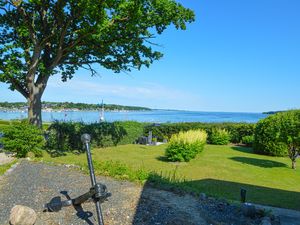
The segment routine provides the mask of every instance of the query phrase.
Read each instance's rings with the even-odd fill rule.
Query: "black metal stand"
[[[80,205],[85,202],[89,200],[93,200],[95,202],[97,214],[97,217],[99,225],[104,225],[103,218],[100,203],[102,203],[107,200],[107,198],[111,196],[111,193],[108,193],[105,185],[100,183],[96,183],[96,179],[93,166],[91,154],[90,149],[90,142],[91,138],[89,134],[84,134],[80,137],[86,149],[88,164],[91,181],[92,186],[90,189],[90,191],[76,198],[64,201],[62,201],[59,199],[55,199],[55,198],[47,204],[45,206],[48,211],[54,212],[59,211],[63,207],[72,206],[70,205],[76,206]]]

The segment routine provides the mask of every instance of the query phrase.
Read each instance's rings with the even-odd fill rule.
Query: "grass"
[[[240,189],[243,188],[247,190],[247,201],[255,203],[280,207],[300,210],[299,200],[300,198],[300,170],[291,170],[290,161],[288,158],[266,156],[254,154],[250,148],[231,146],[224,146],[206,145],[204,151],[188,163],[176,163],[166,162],[164,155],[165,145],[157,146],[124,145],[120,146],[101,149],[93,149],[93,160],[96,162],[95,169],[98,174],[107,175],[123,179],[136,180],[151,182],[155,181],[162,186],[166,185],[175,186],[180,189],[185,191],[197,193],[204,192],[211,196],[220,197],[235,201],[240,200]],[[53,158],[48,154],[44,154],[43,161],[67,164],[76,164],[86,169],[86,158],[85,154],[77,155],[69,153],[67,155]]]
[[[0,165],[0,176],[4,174],[7,170],[11,168],[11,166],[17,162],[17,160],[15,160],[11,162],[3,165]]]

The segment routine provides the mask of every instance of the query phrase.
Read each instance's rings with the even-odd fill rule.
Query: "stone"
[[[19,205],[15,205],[11,210],[10,214],[10,218],[9,221],[11,225],[34,225],[36,221],[37,217],[36,212],[32,209],[26,206]]]
[[[242,210],[242,212],[244,216],[254,218],[256,214],[256,210],[255,206],[249,203],[244,203],[241,208]]]
[[[152,143],[152,131],[149,131],[148,138],[148,143],[147,144],[151,145]]]
[[[260,225],[271,225],[272,224],[271,221],[270,217],[263,217],[261,221]]]
[[[200,193],[200,200],[203,200],[201,201],[206,200],[207,197],[205,193]]]

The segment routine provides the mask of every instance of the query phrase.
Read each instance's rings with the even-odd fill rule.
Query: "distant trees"
[[[65,109],[70,109],[89,110],[98,110],[102,108],[102,104],[87,104],[83,103],[63,102],[42,102],[42,106],[44,107],[48,107],[54,109],[60,110]],[[103,106],[105,110],[137,110],[135,111],[144,110],[151,110],[150,108],[135,106],[128,106],[112,104],[104,104],[104,106]],[[10,109],[16,108],[18,109],[26,107],[28,105],[24,102],[16,102],[12,103],[6,102],[0,102],[0,107]]]

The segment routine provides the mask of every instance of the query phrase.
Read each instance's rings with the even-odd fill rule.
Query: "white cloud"
[[[167,101],[172,100],[183,101],[187,99],[198,99],[198,97],[192,95],[181,91],[172,89],[168,87],[159,84],[151,83],[143,83],[138,86],[134,86],[115,84],[106,84],[93,82],[89,81],[71,80],[65,83],[58,80],[53,79],[48,82],[48,93],[50,92],[55,93],[59,90],[63,90],[74,97],[74,95],[80,95],[84,93],[85,96],[103,96],[117,97],[131,99],[146,99],[144,100],[151,99],[151,100],[158,99]]]

